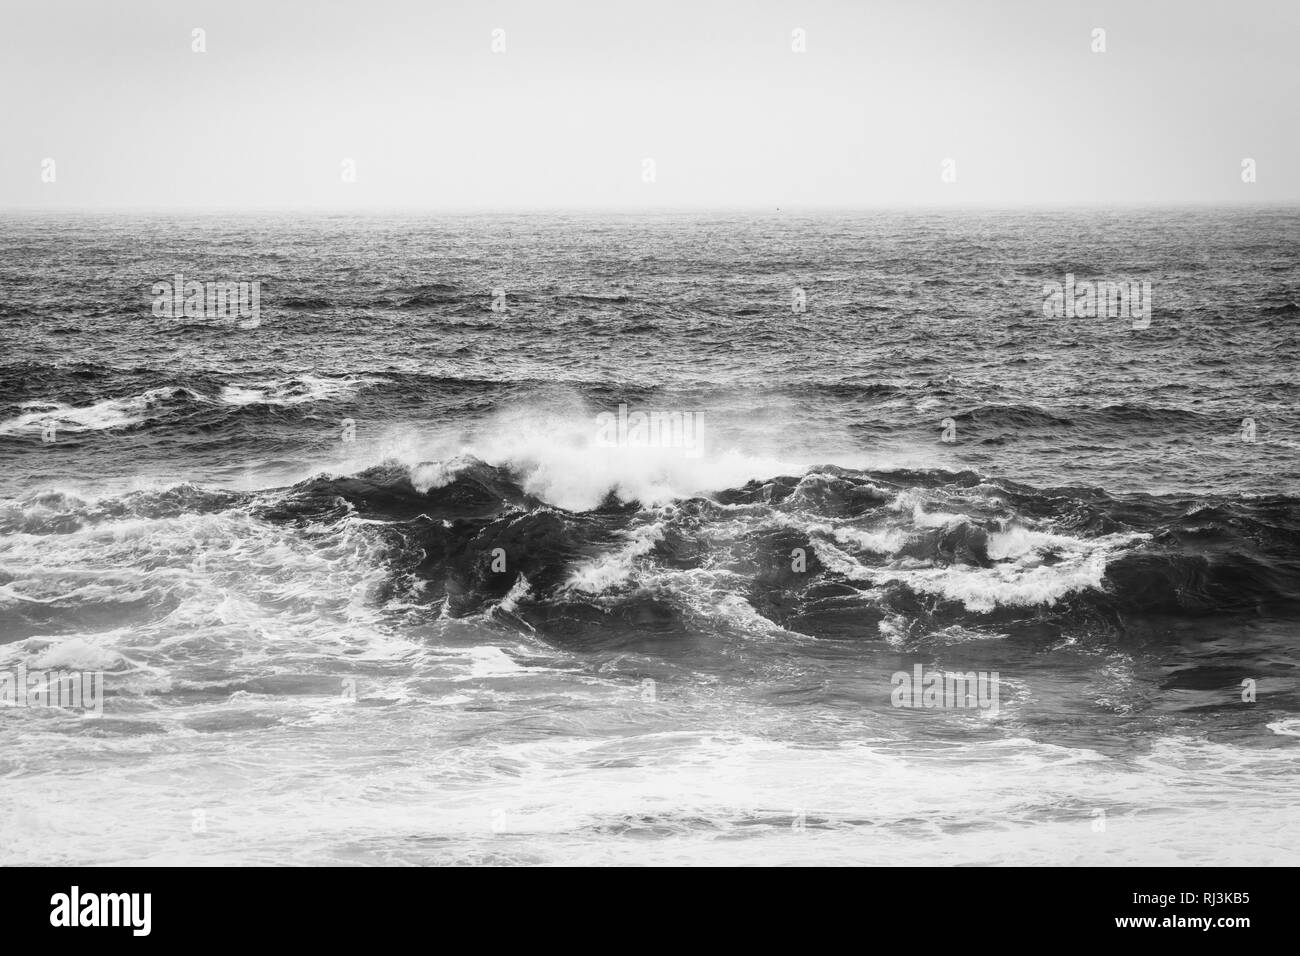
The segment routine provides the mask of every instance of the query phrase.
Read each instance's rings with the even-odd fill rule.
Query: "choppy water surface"
[[[1300,213],[1210,209],[1088,212],[456,217],[4,217],[0,231],[0,668],[104,670],[103,717],[43,707],[0,707],[0,862],[309,863],[1106,863],[1297,862],[1300,710],[1294,651],[1300,607],[1300,470],[1297,466]],[[1042,287],[1066,278],[1151,281],[1155,309],[1148,329],[1114,318],[1044,318]],[[261,324],[154,315],[150,287],[179,273],[199,281],[260,281]],[[699,416],[705,437],[696,449],[603,447],[595,417],[619,407]],[[998,675],[997,707],[894,707],[892,675],[915,669]]]

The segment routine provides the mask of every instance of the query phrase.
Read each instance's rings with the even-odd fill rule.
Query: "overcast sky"
[[[0,18],[0,207],[394,207],[435,208],[779,206],[977,203],[1292,201],[1300,200],[1300,3],[1295,0],[1129,0],[1109,3],[1060,0],[367,0],[358,3],[319,0],[2,0]],[[1242,159],[1257,161],[1257,183],[1242,183]],[[192,53],[193,29],[205,30],[206,53]],[[956,182],[943,182],[941,162],[955,159]],[[1091,52],[1097,27],[1105,29],[1106,53]],[[806,53],[791,50],[795,29],[806,31]],[[356,182],[343,182],[343,159],[355,161]],[[45,159],[54,159],[54,183],[41,182]],[[654,160],[655,182],[643,181],[645,159]],[[504,53],[491,49],[496,29],[504,31]]]

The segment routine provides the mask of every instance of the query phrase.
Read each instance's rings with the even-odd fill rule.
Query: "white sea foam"
[[[47,649],[39,654],[31,664],[35,667],[49,669],[101,670],[111,670],[121,665],[126,660],[120,651],[82,637],[72,637],[49,644]]]
[[[905,489],[899,493],[890,504],[891,509],[900,512],[910,513],[912,523],[918,528],[953,528],[969,521],[969,517],[965,514],[943,511],[927,511],[926,507],[933,504],[920,489]]]
[[[53,424],[57,432],[75,433],[106,430],[139,424],[162,412],[169,401],[182,398],[197,402],[217,403],[236,406],[258,404],[285,406],[347,397],[366,387],[387,381],[381,378],[354,376],[327,378],[311,375],[301,375],[294,378],[226,385],[214,399],[184,386],[164,386],[148,390],[138,395],[100,400],[84,407],[49,401],[33,401],[22,404],[21,413],[0,423],[0,435],[42,431],[48,425]]]
[[[862,550],[886,555],[896,553],[912,536],[902,528],[887,528],[876,530],[871,530],[852,527],[840,527],[833,530],[834,537],[839,541]]]
[[[1300,737],[1300,718],[1287,718],[1279,721],[1272,722],[1266,725],[1269,730],[1278,735]]]
[[[1117,534],[1091,539],[1075,538],[1020,530],[1003,533],[996,548],[990,547],[991,558],[995,552],[1002,560],[990,567],[955,564],[939,567],[901,568],[884,569],[875,574],[876,582],[899,581],[916,590],[961,602],[969,611],[986,612],[997,606],[1050,606],[1072,592],[1101,589],[1108,561],[1125,548],[1150,536],[1142,534]],[[1054,564],[1041,564],[1041,548],[1051,548],[1059,559]]]
[[[618,585],[625,583],[632,575],[637,559],[650,552],[662,538],[665,528],[663,522],[656,522],[633,529],[625,533],[627,543],[622,547],[582,563],[575,568],[565,586],[571,590],[593,594],[605,592]]]
[[[21,414],[0,423],[0,434],[15,434],[27,431],[41,431],[47,424],[53,424],[57,431],[70,432],[98,431],[138,424],[157,412],[166,400],[182,396],[192,399],[201,398],[197,393],[179,386],[172,386],[152,389],[135,396],[102,400],[87,406],[73,406],[55,402],[28,402],[21,406],[23,410]]]
[[[623,500],[637,500],[648,506],[744,484],[751,479],[804,472],[808,464],[771,455],[747,454],[736,447],[714,444],[706,429],[704,455],[691,458],[674,448],[605,447],[597,445],[595,417],[572,407],[553,411],[515,411],[493,419],[469,435],[412,433],[393,434],[380,444],[383,456],[406,462],[412,469],[412,479],[427,488],[450,479],[465,459],[476,458],[493,465],[507,467],[519,474],[525,491],[549,503],[571,510],[586,510],[598,506],[612,492]],[[450,463],[430,466],[431,461]]]
[[[226,385],[217,398],[227,405],[243,405],[258,404],[284,406],[337,399],[349,396],[367,387],[386,382],[383,378],[356,376],[329,378],[306,374],[291,378]]]

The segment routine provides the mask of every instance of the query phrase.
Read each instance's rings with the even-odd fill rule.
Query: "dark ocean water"
[[[21,217],[0,218],[0,667],[103,669],[108,692],[101,719],[47,708],[0,708],[0,862],[1282,862],[1297,863],[1300,696],[1295,650],[1300,614],[1300,335],[1300,211],[1211,209],[716,215]],[[1043,286],[1066,278],[1150,281],[1154,308],[1147,328],[1118,317],[1045,318]],[[259,321],[155,316],[151,286],[179,274],[197,281],[260,281]],[[999,674],[997,709],[894,707],[891,675],[916,668]],[[602,447],[595,423],[619,408],[698,416],[705,439],[695,448]]]

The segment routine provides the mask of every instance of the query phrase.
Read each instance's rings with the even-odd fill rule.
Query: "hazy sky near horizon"
[[[6,0],[0,10],[0,100],[3,104],[0,207],[391,207],[436,208],[843,206],[887,204],[1300,201],[1300,4],[1294,0],[1149,0],[1121,3],[1027,0],[656,0],[372,0],[366,3],[295,0]],[[1256,160],[1257,182],[1241,182],[1244,158]],[[192,52],[194,28],[205,30],[206,53]],[[1093,53],[1093,29],[1104,28],[1106,52]],[[943,162],[955,160],[956,182],[942,181]],[[795,29],[805,30],[806,51],[792,51]],[[355,161],[355,182],[343,181],[344,159]],[[46,159],[54,159],[54,182],[41,181]],[[504,31],[504,52],[493,52],[494,29]],[[644,160],[654,160],[654,182],[643,181]]]

